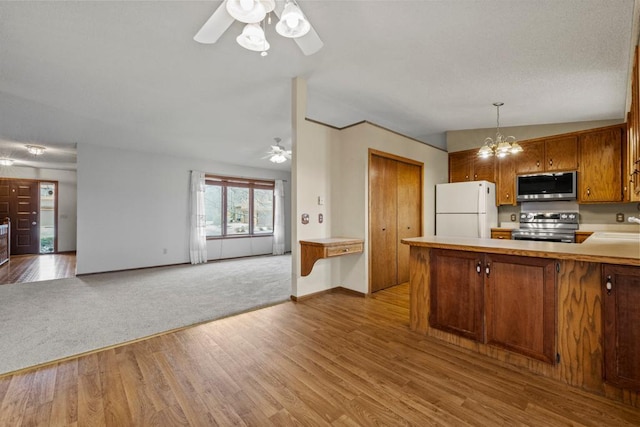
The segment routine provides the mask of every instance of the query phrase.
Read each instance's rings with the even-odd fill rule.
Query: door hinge
[[[560,363],[560,355],[558,352],[556,355],[556,363]]]

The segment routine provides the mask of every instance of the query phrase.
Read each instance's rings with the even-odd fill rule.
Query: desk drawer
[[[362,243],[357,243],[353,244],[348,244],[330,247],[326,248],[326,256],[329,257],[343,255],[349,253],[357,253],[363,251],[363,247]]]

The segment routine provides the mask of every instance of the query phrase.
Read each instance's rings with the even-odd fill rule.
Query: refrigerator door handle
[[[485,236],[482,236],[482,232],[481,215],[480,216],[481,211],[480,206],[481,208],[481,203],[483,195],[483,188],[484,187],[480,186],[477,192],[478,196],[477,201],[477,207],[476,212],[478,213],[477,218],[477,236],[481,238]]]

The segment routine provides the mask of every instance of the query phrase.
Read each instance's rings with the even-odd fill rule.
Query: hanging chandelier
[[[495,140],[490,137],[486,138],[482,146],[478,152],[478,156],[482,158],[487,158],[495,155],[499,158],[502,158],[510,154],[516,154],[523,151],[522,147],[518,143],[514,136],[510,136],[504,137],[500,132],[499,112],[499,108],[505,104],[501,102],[492,103],[497,109],[497,127]]]

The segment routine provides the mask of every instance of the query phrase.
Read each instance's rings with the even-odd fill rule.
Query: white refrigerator
[[[495,189],[495,184],[487,181],[474,181],[470,182],[436,184],[436,235],[446,237],[468,237],[491,238],[491,227],[497,227],[497,211]]]

